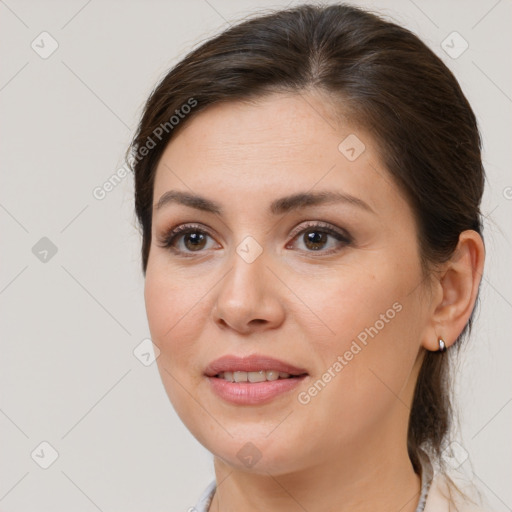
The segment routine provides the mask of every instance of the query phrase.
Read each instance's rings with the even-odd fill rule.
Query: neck
[[[215,468],[217,487],[209,512],[221,512],[275,510],[290,512],[321,510],[343,512],[373,512],[377,509],[381,512],[415,512],[421,492],[421,479],[414,471],[406,449],[400,453],[382,454],[382,444],[377,447],[367,443],[364,447],[360,446],[337,452],[337,456],[330,459],[326,459],[319,465],[287,474],[273,475],[269,473],[256,474],[236,469],[215,457]]]

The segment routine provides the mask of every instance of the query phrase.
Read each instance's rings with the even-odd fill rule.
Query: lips
[[[278,359],[263,355],[254,355],[243,357],[227,355],[211,362],[204,371],[212,392],[224,401],[237,406],[260,406],[271,402],[279,397],[290,396],[290,393],[308,379],[308,372],[304,369]]]
[[[264,355],[254,355],[242,357],[231,355],[226,355],[211,362],[205,369],[205,375],[209,377],[214,377],[225,372],[250,372],[273,371],[289,374],[291,378],[305,375],[308,373],[304,368],[300,368],[286,362]]]

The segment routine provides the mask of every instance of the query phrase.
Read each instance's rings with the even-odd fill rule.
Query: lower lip
[[[297,387],[307,376],[305,375],[300,377],[274,380],[255,383],[245,382],[230,382],[220,378],[214,377],[207,377],[214,393],[224,400],[237,405],[257,405],[269,402],[278,396],[291,390]]]

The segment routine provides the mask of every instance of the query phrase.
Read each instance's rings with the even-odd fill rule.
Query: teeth
[[[279,377],[279,371],[269,370],[267,371],[266,372],[266,379],[269,381],[277,380]]]
[[[241,371],[237,371],[233,373],[234,381],[237,382],[247,382],[247,380],[248,372]]]
[[[248,372],[247,374],[247,378],[249,382],[261,382],[266,381],[266,372],[263,370],[256,372]]]
[[[244,372],[246,371],[224,372],[220,373],[216,376],[230,382],[249,382],[253,383],[276,380],[280,378],[282,379],[289,378],[290,374],[285,372],[281,372],[274,370],[259,370],[261,371]]]

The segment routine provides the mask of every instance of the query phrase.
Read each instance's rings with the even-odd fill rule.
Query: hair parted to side
[[[405,194],[413,210],[418,228],[418,241],[425,277],[439,264],[449,259],[457,245],[460,233],[469,228],[483,235],[480,208],[485,176],[481,158],[481,139],[475,116],[455,77],[443,62],[413,33],[372,13],[348,4],[322,6],[307,4],[246,19],[202,44],[174,66],[155,88],[146,102],[141,120],[126,156],[135,176],[135,211],[142,230],[142,268],[145,276],[151,243],[153,191],[156,167],[167,144],[178,131],[206,107],[215,103],[260,98],[275,92],[298,93],[315,90],[337,100],[340,113],[369,132],[378,144],[381,158],[390,175]],[[454,357],[472,326],[473,314],[451,350],[443,354],[426,351],[416,386],[408,429],[408,452],[415,471],[420,473],[421,450],[426,451],[444,473],[442,456],[452,424],[452,384],[449,378],[449,357]]]

